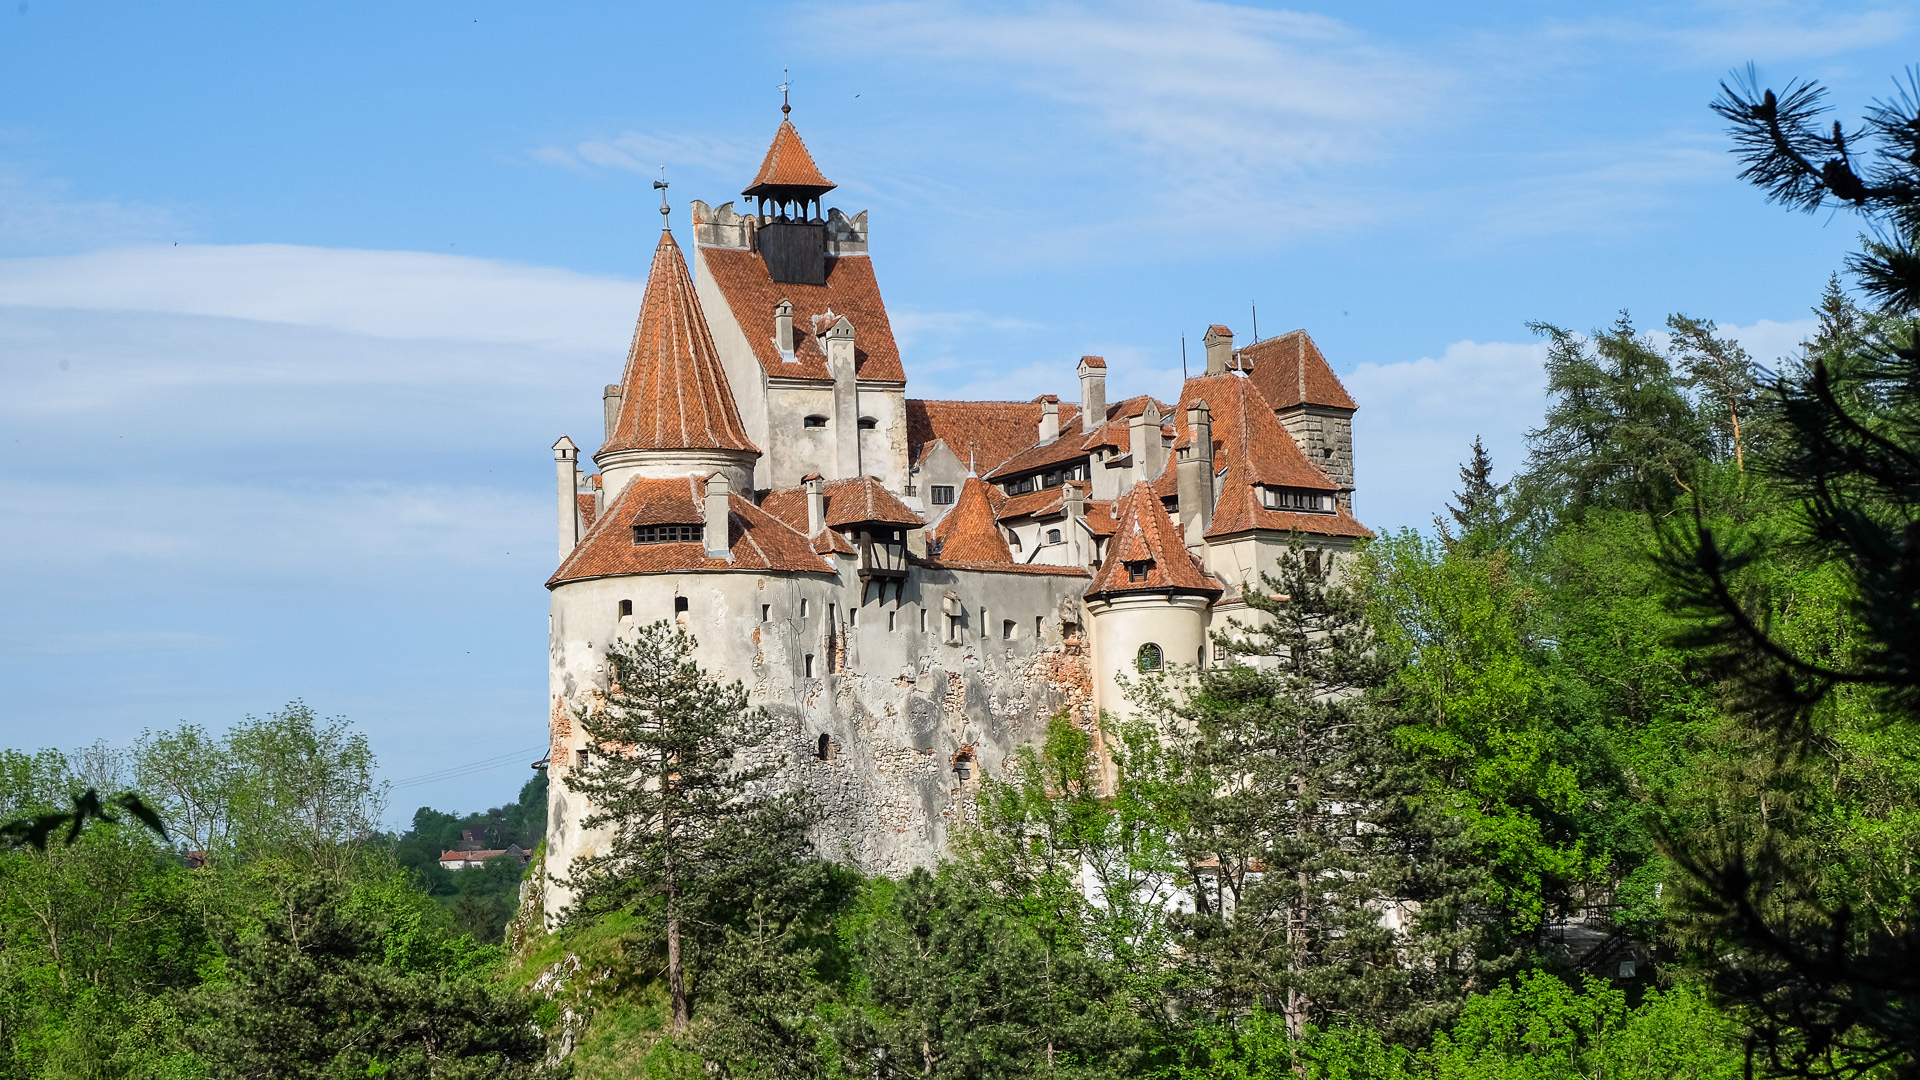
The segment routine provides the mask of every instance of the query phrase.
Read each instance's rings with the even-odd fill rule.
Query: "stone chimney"
[[[561,560],[565,559],[578,543],[579,512],[575,496],[579,449],[568,437],[563,435],[552,447],[556,463],[558,552]]]
[[[1216,324],[1209,327],[1203,339],[1205,350],[1207,375],[1216,375],[1225,373],[1233,354],[1233,332],[1225,326]]]
[[[846,316],[839,316],[823,336],[823,346],[827,356],[827,368],[833,379],[833,433],[835,456],[832,466],[836,480],[861,476],[858,416],[858,395],[854,328]]]
[[[1084,528],[1085,506],[1085,494],[1076,482],[1068,482],[1063,488],[1062,503],[1066,518],[1063,528],[1067,544],[1069,565],[1087,567],[1092,561],[1087,555],[1087,535]]]
[[[793,329],[793,306],[790,301],[783,299],[775,306],[775,344],[784,362],[797,362]]]
[[[706,554],[710,557],[730,558],[729,538],[730,484],[723,472],[716,472],[707,478],[704,505],[704,526],[703,530]]]
[[[807,533],[810,538],[818,536],[825,528],[825,506],[824,491],[825,483],[822,477],[817,474],[811,474],[802,481],[806,491],[808,520]]]
[[[1058,438],[1060,432],[1059,399],[1052,395],[1045,395],[1041,401],[1041,412],[1038,435],[1041,443],[1049,442]]]
[[[1105,389],[1106,363],[1101,356],[1086,355],[1081,358],[1077,367],[1081,388],[1080,404],[1083,430],[1090,433],[1104,422],[1106,417],[1106,402]]]
[[[1165,452],[1158,409],[1149,401],[1141,413],[1129,421],[1129,450],[1134,463],[1133,478],[1136,482],[1151,482],[1159,476],[1165,464]]]
[[[1182,527],[1190,545],[1198,542],[1210,524],[1215,500],[1213,485],[1213,459],[1210,414],[1205,402],[1198,402],[1187,411],[1189,437],[1188,444],[1179,450],[1176,463],[1178,508]]]
[[[605,388],[603,395],[604,429],[604,440],[611,440],[618,424],[623,398],[621,386],[617,384],[608,384]]]

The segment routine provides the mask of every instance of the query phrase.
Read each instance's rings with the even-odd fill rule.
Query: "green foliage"
[[[500,941],[518,908],[520,888],[527,871],[516,858],[500,855],[477,868],[449,871],[439,864],[441,853],[461,846],[463,833],[472,831],[481,837],[484,850],[503,850],[514,844],[532,853],[543,842],[546,828],[548,781],[546,771],[541,771],[523,785],[515,802],[462,816],[422,807],[415,811],[411,828],[391,841],[395,860],[412,871],[423,888],[453,913],[456,926],[481,941]]]

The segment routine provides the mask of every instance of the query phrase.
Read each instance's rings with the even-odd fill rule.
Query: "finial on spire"
[[[668,219],[670,214],[667,191],[670,186],[666,178],[666,169],[663,163],[660,167],[661,178],[653,182],[653,188],[661,193],[662,201],[660,211],[663,218],[663,231],[670,231],[670,224]]]
[[[782,109],[783,117],[790,116],[791,108],[788,97],[790,86],[790,80],[786,77],[790,74],[788,69],[783,68],[783,81],[778,88],[781,92],[783,98]]]

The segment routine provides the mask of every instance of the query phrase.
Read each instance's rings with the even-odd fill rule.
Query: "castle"
[[[621,381],[604,389],[604,434],[589,475],[571,438],[555,443],[559,569],[550,578],[550,866],[559,869],[599,841],[579,825],[586,808],[560,781],[592,753],[573,719],[605,690],[604,647],[625,629],[668,618],[698,637],[701,664],[724,680],[738,679],[779,724],[771,754],[826,807],[822,851],[892,875],[933,862],[970,809],[972,792],[1063,709],[1100,739],[1102,721],[1129,713],[1121,682],[1136,672],[1204,666],[1225,659],[1210,635],[1244,610],[1239,587],[1275,567],[1293,532],[1306,537],[1309,566],[1371,534],[1353,517],[1352,400],[1304,330],[1238,347],[1224,325],[1205,331],[1205,373],[1187,379],[1176,405],[1141,396],[1108,403],[1102,357],[1078,359],[1078,404],[1048,394],[1027,402],[921,400],[908,397],[907,377],[868,250],[869,216],[821,206],[833,188],[784,117],[742,206],[691,203],[692,260],[663,227]],[[547,887],[550,915],[569,902],[564,888]]]

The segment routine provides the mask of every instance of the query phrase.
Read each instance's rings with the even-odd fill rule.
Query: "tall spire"
[[[596,461],[616,452],[635,450],[718,450],[759,454],[741,420],[682,253],[670,232],[663,231],[654,257],[623,378],[620,411],[612,432],[596,456]]]

